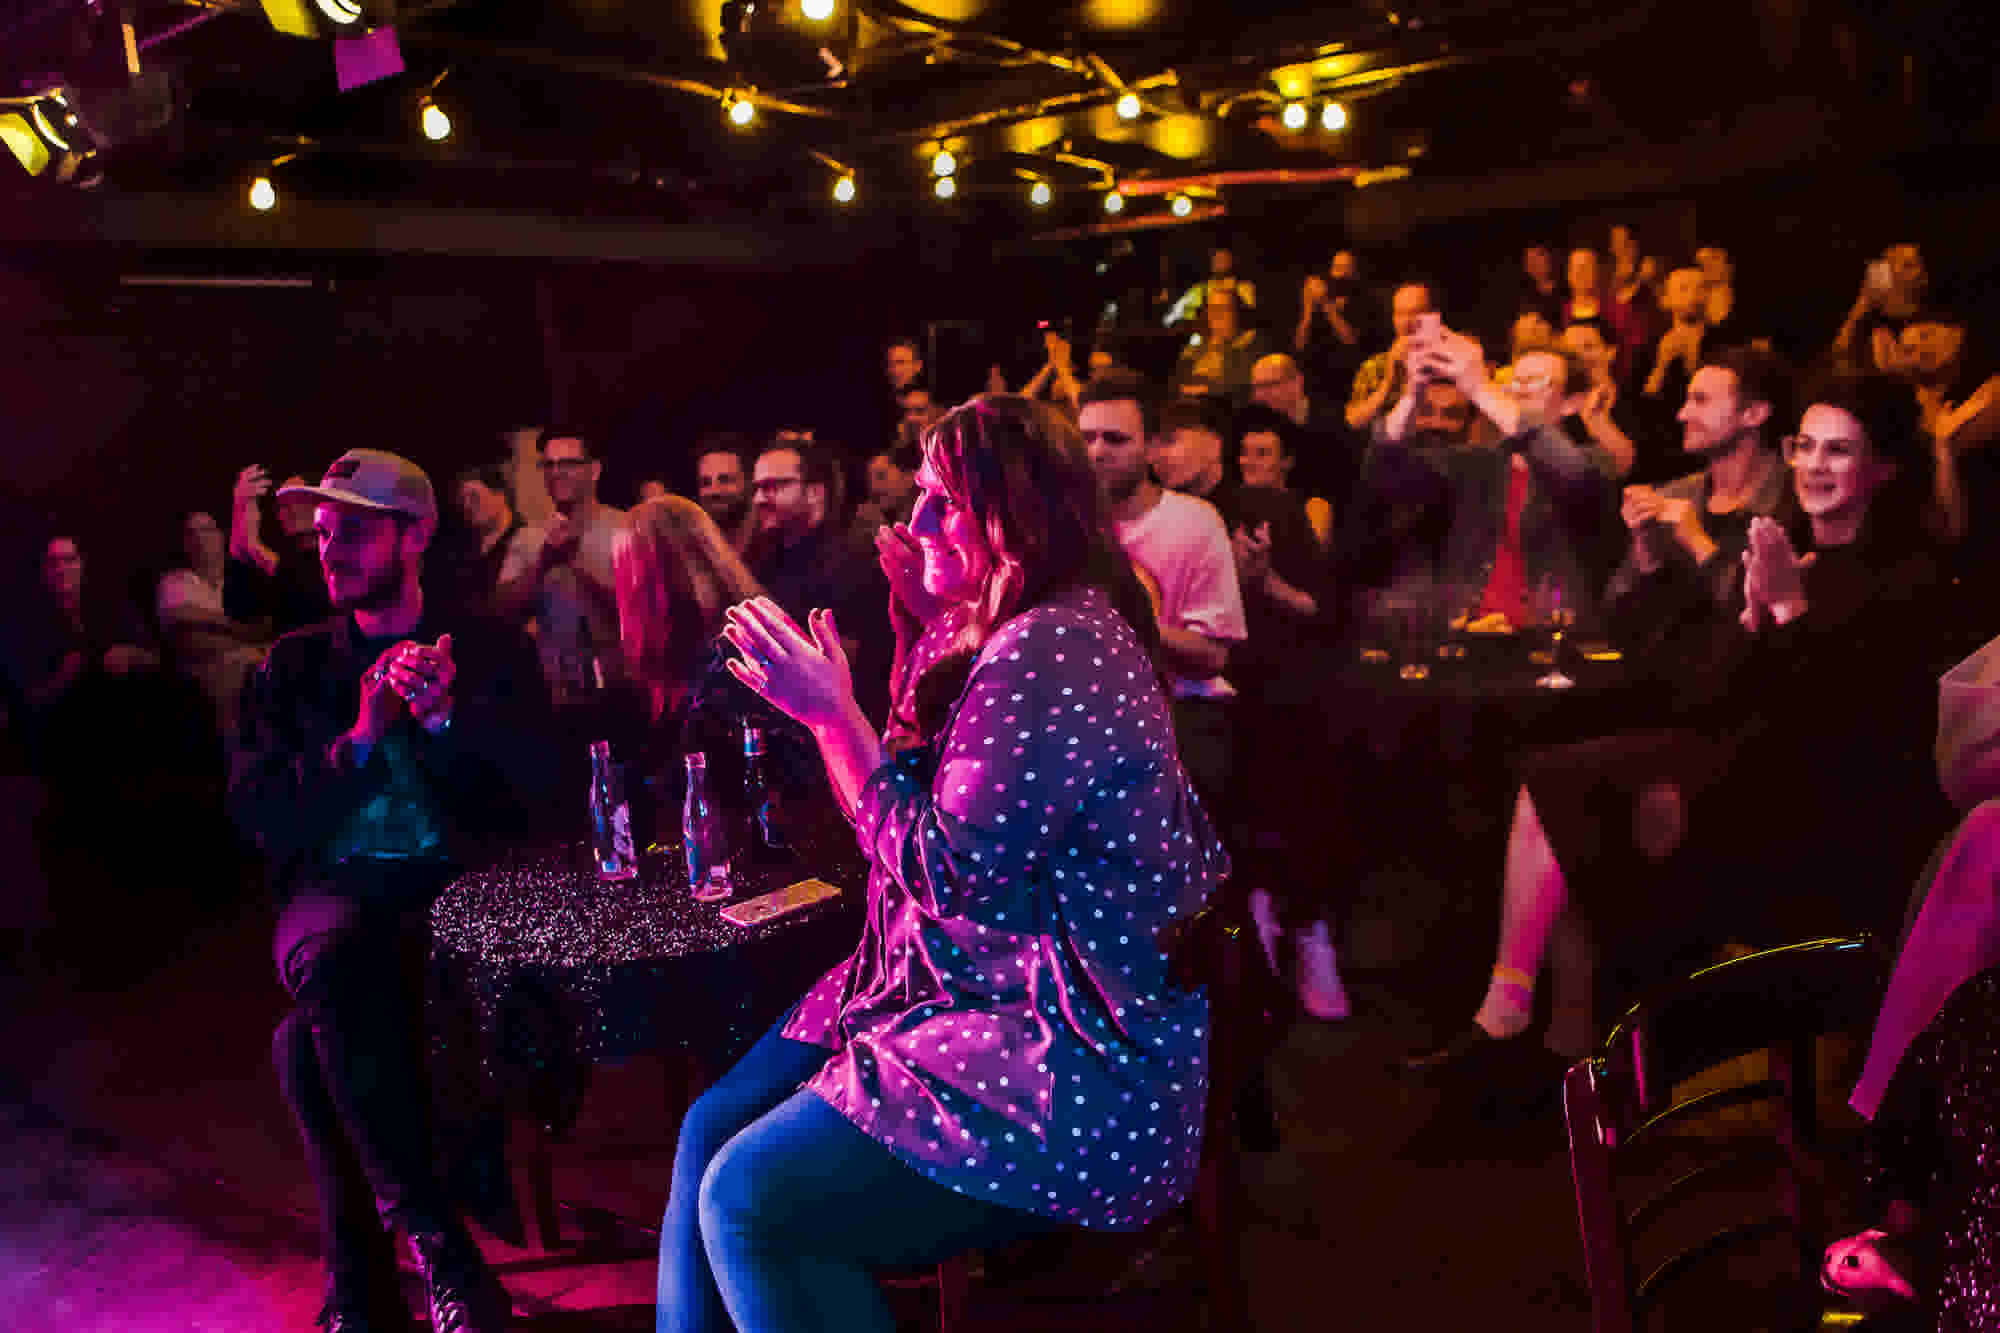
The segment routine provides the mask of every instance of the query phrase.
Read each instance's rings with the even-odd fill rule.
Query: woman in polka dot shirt
[[[1182,770],[1149,649],[1157,634],[1144,594],[1108,527],[1075,429],[1043,403],[991,394],[958,407],[929,432],[910,528],[884,544],[883,565],[907,610],[920,602],[929,626],[904,655],[898,711],[920,739],[890,757],[857,707],[832,616],[817,610],[802,629],[764,598],[731,608],[725,633],[738,653],[729,668],[750,687],[811,730],[872,866],[862,942],[691,1109],[682,1129],[661,1243],[659,1329],[893,1329],[871,1270],[924,1263],[1059,1225],[1136,1230],[1186,1198],[1197,1166],[1206,1078],[1206,1000],[1170,986],[1156,933],[1197,910],[1228,866]],[[906,536],[921,556],[921,575],[895,551]]]

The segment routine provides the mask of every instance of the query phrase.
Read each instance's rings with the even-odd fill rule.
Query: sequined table
[[[867,865],[846,822],[832,818],[802,831],[792,855],[748,863],[739,857],[735,902],[813,876],[838,886],[840,896],[756,926],[740,927],[721,919],[722,903],[695,902],[678,846],[642,857],[640,878],[617,884],[598,879],[586,843],[518,848],[450,883],[433,907],[429,1023],[442,1155],[486,1156],[476,1173],[492,1176],[491,1130],[508,1120],[528,1120],[544,1135],[561,1138],[572,1126],[594,1065],[642,1055],[686,1053],[711,1074],[724,1070],[824,972],[851,951],[860,934]],[[477,1215],[501,1204],[489,1180],[458,1183]]]

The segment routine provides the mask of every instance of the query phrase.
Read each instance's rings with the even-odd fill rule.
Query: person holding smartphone
[[[1917,320],[1928,296],[1929,277],[1920,248],[1916,244],[1904,243],[1890,246],[1867,265],[1861,287],[1832,345],[1836,363],[1850,370],[1894,373],[1897,368],[1897,344],[1904,328]]]

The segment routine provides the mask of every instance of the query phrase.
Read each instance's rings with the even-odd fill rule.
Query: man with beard
[[[1787,468],[1764,436],[1771,422],[1786,420],[1782,371],[1771,355],[1749,348],[1720,350],[1706,357],[1692,377],[1678,418],[1683,428],[1683,451],[1702,464],[1701,470],[1658,487],[1631,485],[1624,489],[1621,513],[1632,539],[1627,556],[1609,584],[1605,601],[1613,634],[1627,650],[1642,658],[1656,656],[1689,620],[1732,614],[1741,606],[1741,563],[1753,517],[1775,513],[1786,490]]]
[[[753,478],[751,572],[773,600],[801,624],[814,609],[831,609],[852,668],[856,698],[871,721],[879,724],[886,718],[894,639],[889,624],[889,591],[871,545],[856,538],[845,519],[844,489],[837,459],[828,445],[803,441],[771,442],[756,458]]]
[[[719,527],[739,556],[745,552],[753,531],[749,481],[754,452],[749,438],[732,432],[705,436],[696,447],[697,502]]]
[[[295,1007],[278,1028],[272,1048],[284,1093],[300,1128],[319,1195],[328,1273],[320,1326],[332,1333],[407,1327],[388,1228],[401,1228],[425,1283],[433,1328],[488,1333],[505,1327],[509,1300],[451,1206],[434,1165],[422,1055],[422,970],[431,904],[483,834],[520,833],[544,793],[546,696],[530,643],[520,630],[425,603],[419,570],[438,518],[431,482],[417,466],[393,454],[360,448],[338,458],[318,486],[287,487],[280,496],[312,501],[322,571],[337,617],[281,638],[247,689],[230,797],[233,811],[264,851],[280,904],[273,957]]]
[[[549,426],[538,443],[538,465],[555,512],[546,522],[529,527],[516,538],[503,565],[495,601],[503,617],[535,618],[542,669],[559,704],[571,704],[591,696],[597,668],[610,678],[623,674],[611,552],[625,521],[625,511],[601,503],[597,497],[603,467],[576,430]]]

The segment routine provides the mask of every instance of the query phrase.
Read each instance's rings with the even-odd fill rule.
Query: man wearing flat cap
[[[419,569],[438,522],[434,489],[422,469],[393,453],[357,448],[336,459],[318,486],[287,486],[279,495],[313,500],[319,561],[335,617],[281,637],[247,688],[230,796],[233,810],[265,852],[281,907],[274,960],[295,1005],[274,1036],[274,1055],[319,1191],[329,1280],[320,1326],[336,1333],[407,1327],[388,1228],[401,1229],[425,1279],[433,1328],[485,1333],[505,1327],[510,1302],[446,1197],[434,1164],[422,1054],[422,968],[431,903],[487,834],[527,823],[547,772],[547,692],[532,645],[520,630],[424,602]]]

